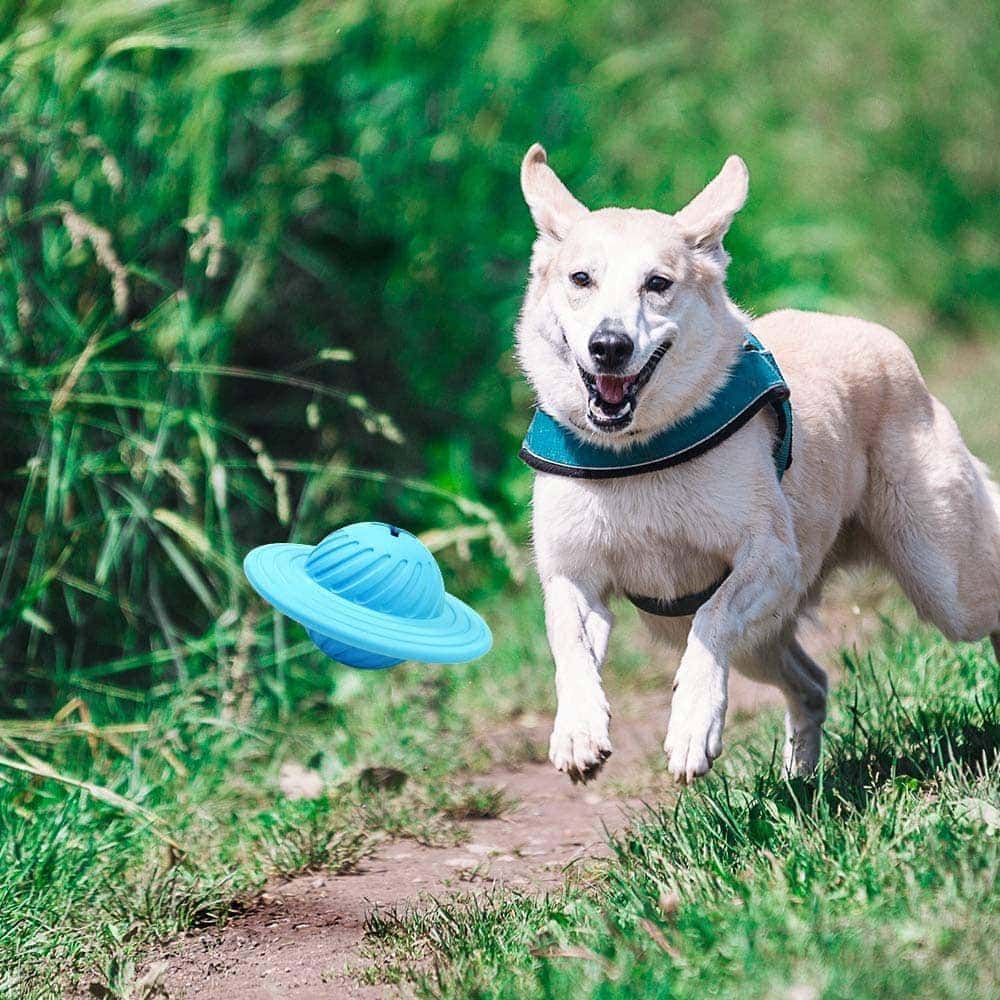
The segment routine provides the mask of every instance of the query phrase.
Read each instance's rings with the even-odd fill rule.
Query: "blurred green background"
[[[395,518],[432,535],[455,586],[476,601],[522,575],[529,476],[514,457],[532,402],[512,363],[512,335],[533,232],[516,183],[519,159],[531,141],[543,141],[556,168],[585,203],[679,208],[736,151],[751,167],[751,198],[730,235],[732,296],[756,314],[778,306],[846,310],[893,325],[940,377],[973,444],[996,446],[988,389],[998,372],[996,12],[974,1],[888,3],[854,0],[826,8],[788,2],[457,2],[241,0],[237,2],[6,2],[0,24],[0,708],[18,714],[45,711],[81,688],[99,695],[210,670],[231,654],[254,602],[240,575],[240,558],[253,544],[290,537],[311,540],[349,518]],[[282,626],[267,619],[260,662],[280,667],[290,657]]]

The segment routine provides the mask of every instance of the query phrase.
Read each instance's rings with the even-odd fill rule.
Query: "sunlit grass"
[[[615,855],[597,881],[541,899],[502,892],[480,899],[458,899],[411,912],[375,914],[368,927],[372,964],[393,979],[409,977],[414,955],[436,971],[418,975],[418,993],[436,997],[602,997],[669,996],[984,997],[995,995],[999,979],[990,944],[998,930],[994,897],[1000,866],[996,837],[1000,816],[998,683],[1000,670],[988,649],[954,649],[938,638],[913,634],[889,637],[882,648],[860,661],[846,660],[848,678],[835,694],[822,771],[816,782],[785,782],[776,772],[772,739],[778,739],[777,719],[758,730],[749,747],[729,755],[722,770],[669,807],[653,807],[615,842]]]

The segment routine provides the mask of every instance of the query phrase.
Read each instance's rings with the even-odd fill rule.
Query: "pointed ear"
[[[587,213],[587,208],[572,195],[548,164],[546,152],[540,144],[536,143],[526,153],[521,166],[521,186],[525,200],[540,235],[558,241],[562,239],[572,224]]]
[[[682,229],[694,248],[713,254],[722,254],[722,241],[728,230],[736,213],[744,204],[747,198],[749,177],[746,165],[740,157],[733,155],[728,158],[719,174],[687,205],[674,215],[674,219]]]

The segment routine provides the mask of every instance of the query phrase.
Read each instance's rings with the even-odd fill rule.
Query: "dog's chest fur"
[[[670,598],[696,591],[719,579],[747,529],[749,504],[760,467],[769,468],[771,432],[769,421],[762,415],[735,436],[707,455],[670,469],[634,476],[603,480],[584,480],[537,474],[534,493],[534,528],[536,556],[542,576],[565,574],[575,579],[588,579],[601,589]]]

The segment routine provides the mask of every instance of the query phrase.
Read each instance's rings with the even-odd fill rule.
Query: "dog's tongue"
[[[596,387],[602,399],[606,402],[614,405],[619,404],[623,401],[626,389],[634,379],[618,376],[598,374],[596,378]]]

